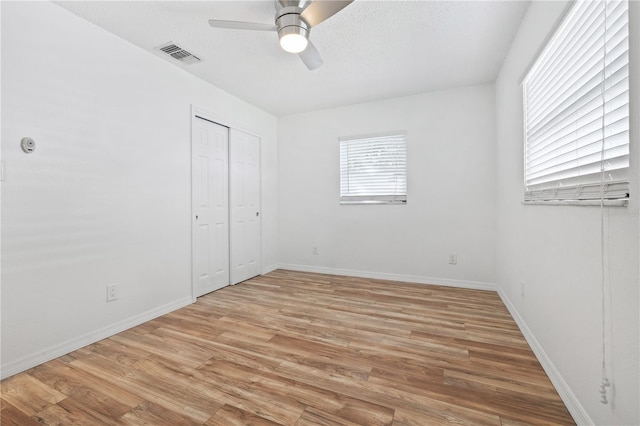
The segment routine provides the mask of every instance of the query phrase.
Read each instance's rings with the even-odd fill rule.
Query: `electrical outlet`
[[[107,301],[113,301],[118,299],[118,286],[116,285],[108,285],[107,288]]]
[[[521,297],[524,298],[525,296],[525,285],[524,281],[521,281],[520,283]]]
[[[448,263],[452,265],[456,265],[457,263],[457,254],[449,254]]]
[[[312,253],[313,255],[317,255],[319,254],[319,250],[318,246],[312,246]]]

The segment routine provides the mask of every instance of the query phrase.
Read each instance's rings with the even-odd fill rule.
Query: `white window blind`
[[[523,84],[525,133],[525,201],[550,200],[581,200],[598,199],[602,196],[606,199],[628,199],[629,177],[629,60],[628,1],[577,1],[565,18],[526,77]]]
[[[362,137],[340,138],[340,204],[353,204],[374,203],[381,204],[406,203],[407,186],[406,171],[406,134],[398,132],[399,133]]]

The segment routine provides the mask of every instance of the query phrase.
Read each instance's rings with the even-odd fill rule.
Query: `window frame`
[[[339,153],[339,201],[340,205],[403,205],[407,203],[407,151],[408,139],[406,131],[391,131],[387,132],[383,132],[342,137],[338,137]],[[351,143],[356,143],[368,140],[372,143],[384,143],[384,138],[389,138],[388,143],[401,143],[402,155],[398,158],[405,163],[400,169],[404,176],[400,180],[404,182],[404,187],[404,191],[382,194],[368,193],[370,194],[357,194],[355,191],[351,192],[343,192],[345,185],[343,181],[345,174],[343,160],[343,145]],[[400,139],[400,141],[395,141],[392,139]]]
[[[629,71],[631,51],[629,45],[629,1],[604,3],[605,10],[598,12],[598,6],[588,16],[579,9],[581,2],[576,2],[568,7],[559,23],[545,42],[522,81],[524,155],[523,164],[524,204],[560,204],[591,205],[596,204],[625,205],[629,198],[631,140],[629,127],[631,118],[629,109],[631,76]],[[541,94],[556,81],[547,74],[547,82],[534,81],[533,87],[538,90],[536,96],[543,97],[544,101],[536,100],[539,115],[541,109],[558,106],[559,101],[566,102],[573,99],[567,108],[551,116],[556,119],[570,109],[572,113],[559,119],[561,123],[575,124],[584,119],[585,114],[572,96],[577,96],[581,89],[594,87],[599,90],[593,99],[602,103],[595,109],[602,121],[596,131],[601,133],[595,142],[599,147],[591,156],[598,159],[583,163],[584,146],[579,144],[580,138],[578,125],[571,136],[575,147],[564,151],[563,155],[572,154],[576,165],[564,169],[556,168],[558,176],[552,179],[553,172],[543,176],[543,183],[533,183],[534,173],[530,172],[531,163],[529,111],[529,84],[532,78],[547,73],[557,75],[558,71],[564,71],[566,76],[584,72],[579,62],[584,58],[595,58],[595,77],[602,76],[595,84],[584,78],[568,90],[572,94],[563,100],[560,96]],[[610,42],[614,48],[624,44],[623,54],[612,58],[627,57],[620,70],[626,68],[626,85],[622,93],[626,95],[626,117],[626,140],[621,144],[627,151],[622,156],[621,166],[606,168],[613,150],[609,141],[612,124],[606,120],[612,112],[611,100],[607,98],[614,85],[610,84],[614,73],[610,53],[616,49],[607,50]],[[559,66],[553,61],[561,57],[562,49],[572,37],[577,40],[576,35],[585,27],[586,17],[596,16],[597,24],[593,33],[595,41],[588,45],[588,49],[569,64]],[[613,31],[606,32],[618,19],[612,19],[621,3],[626,3],[620,17],[625,16],[622,27],[626,32],[622,43],[612,42],[617,33]],[[558,135],[554,138],[548,137],[544,142],[553,147],[547,157],[559,164],[567,158],[552,151],[562,151]],[[548,123],[556,120],[548,119],[547,123],[541,120],[542,127],[556,132],[557,127]],[[589,165],[590,173],[583,173],[583,164]],[[568,171],[574,172],[568,177],[561,177]]]

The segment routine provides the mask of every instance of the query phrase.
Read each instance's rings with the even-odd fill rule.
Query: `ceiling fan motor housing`
[[[308,39],[309,35],[310,27],[300,16],[303,9],[297,6],[287,6],[279,9],[276,14],[276,24],[279,36],[281,38],[286,35],[291,34],[298,34]]]

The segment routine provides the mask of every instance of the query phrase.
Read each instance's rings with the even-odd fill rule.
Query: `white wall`
[[[278,121],[279,145],[280,266],[290,268],[469,286],[491,287],[495,281],[495,178],[494,85],[481,85],[282,117]],[[408,134],[408,203],[404,205],[339,205],[339,137],[405,129]],[[458,254],[458,266],[448,265],[448,253]],[[319,255],[312,255],[312,246],[319,247]]]
[[[610,269],[607,310],[608,372],[613,384],[608,406],[601,404],[599,391],[601,368],[600,212],[598,207],[523,206],[523,143],[522,96],[519,84],[526,70],[564,10],[566,2],[533,2],[512,45],[496,83],[498,195],[497,212],[497,281],[500,291],[523,328],[535,342],[534,348],[578,422],[582,424],[639,425],[638,316],[638,196],[639,109],[640,105],[638,54],[630,73],[636,79],[632,81],[632,165],[631,201],[628,208],[613,208],[605,210]],[[640,53],[638,3],[633,3],[631,50],[635,54]],[[525,282],[525,297],[520,294],[520,281]]]
[[[277,181],[276,118],[192,76],[173,65],[142,50],[48,2],[2,2],[2,156],[7,174],[2,185],[2,376],[6,376],[135,323],[191,302],[190,112],[192,104],[212,112],[221,121],[262,136],[263,267],[277,264]],[[28,135],[37,141],[36,152],[28,155],[20,150],[19,141]],[[120,299],[107,304],[105,285],[118,284]]]

